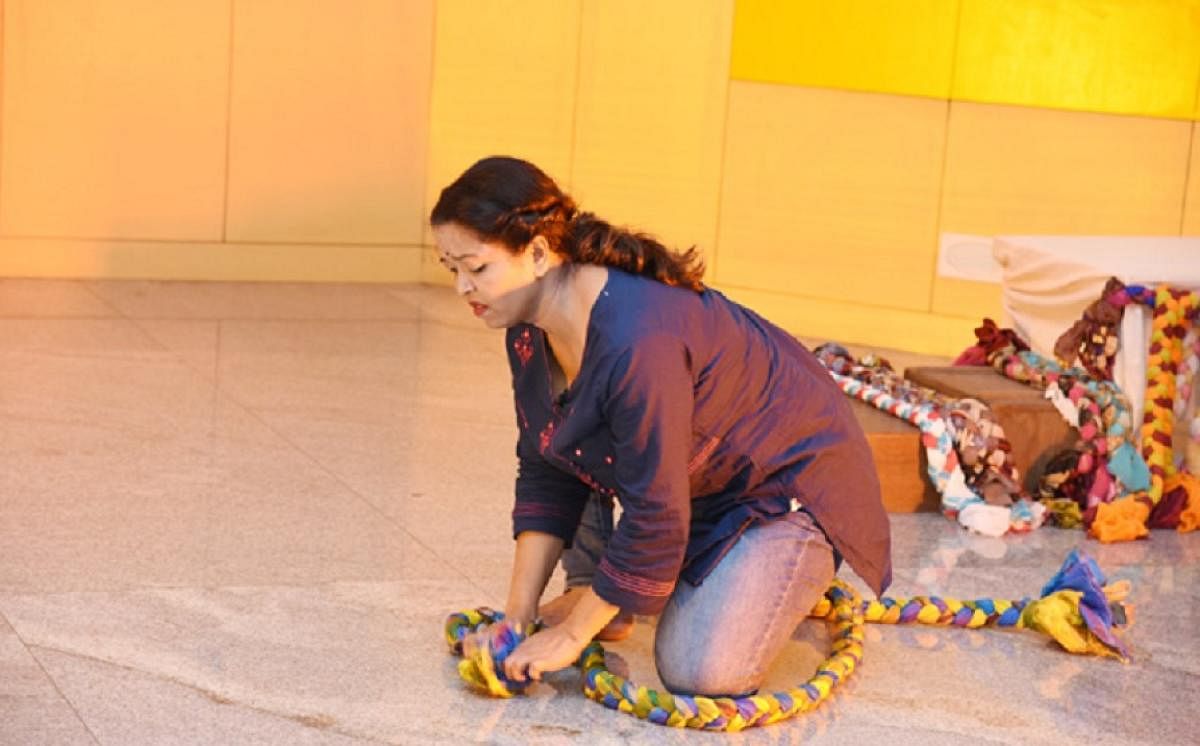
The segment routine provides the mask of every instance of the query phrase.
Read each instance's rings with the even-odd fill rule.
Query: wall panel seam
[[[930,282],[927,309],[930,313],[934,313],[938,275],[938,262],[940,250],[940,239],[942,231],[942,220],[946,197],[946,177],[948,169],[948,147],[950,136],[951,114],[953,103],[951,97],[954,90],[958,60],[957,56],[961,30],[962,5],[965,0],[960,0],[957,4],[954,38],[951,53],[950,78],[948,82],[946,107],[942,140],[942,159],[938,184],[936,217],[935,221],[933,262],[930,271]]]
[[[919,308],[886,305],[859,300],[807,294],[803,293],[794,293],[748,285],[726,282],[714,283],[718,290],[744,291],[771,295],[786,299],[792,299],[869,309],[887,312],[898,312],[919,315],[927,315],[966,321],[978,321],[976,317],[962,316],[945,313],[937,313]]]
[[[426,102],[426,133],[424,155],[423,187],[420,198],[422,205],[421,216],[418,233],[421,237],[421,244],[424,245],[424,239],[426,235],[425,224],[433,205],[429,203],[431,191],[432,167],[432,150],[434,121],[433,114],[433,102],[437,53],[438,3],[434,0],[429,0],[432,7],[431,13],[428,79]]]
[[[579,118],[580,94],[582,71],[582,47],[585,10],[584,5],[587,0],[580,0],[577,6],[578,13],[576,33],[576,53],[571,123],[571,132],[567,163],[568,172],[566,176],[567,191],[575,192],[575,171],[576,149],[580,122]]]
[[[714,226],[712,235],[711,266],[707,268],[707,274],[715,283],[717,276],[718,257],[720,249],[719,243],[721,220],[724,198],[724,189],[729,130],[730,104],[733,80],[733,42],[735,18],[731,17],[729,27],[729,52],[725,85],[725,96],[722,117],[722,126],[720,140],[721,151],[719,156]],[[729,6],[731,15],[736,15],[736,9],[732,6],[736,0],[732,0]]]
[[[229,15],[228,23],[227,56],[226,97],[223,190],[221,228],[219,241],[223,243],[228,240],[228,225],[230,182],[232,116],[233,69],[234,61],[234,36],[235,6],[236,0],[230,0],[228,9]]]
[[[0,0],[0,225],[2,225],[3,207],[3,157],[5,141],[4,123],[5,119],[5,86],[8,68],[6,61],[8,49],[7,39],[6,10],[5,0]]]
[[[178,245],[200,245],[219,244],[252,246],[358,248],[423,248],[425,244],[415,243],[379,243],[320,241],[224,240],[206,239],[176,239],[96,236],[28,235],[2,234],[0,238],[0,243],[11,241],[73,242],[84,243]]]
[[[1196,135],[1196,122],[1193,122],[1191,127],[1186,158],[1184,164],[1184,178],[1181,198],[1180,219],[1179,235],[1184,237],[1188,204],[1188,191],[1192,176],[1193,153]]]

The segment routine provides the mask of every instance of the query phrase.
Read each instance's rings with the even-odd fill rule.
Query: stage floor
[[[501,333],[484,329],[449,289],[416,286],[0,280],[0,744],[12,744],[709,743],[716,737],[661,728],[600,707],[583,697],[576,671],[558,673],[520,699],[494,701],[465,691],[441,635],[446,613],[475,605],[502,606],[508,581],[515,423]],[[1155,530],[1149,540],[1103,547],[1077,531],[1046,529],[1008,540],[971,536],[938,514],[892,516],[896,595],[939,594],[966,598],[1035,596],[1071,548],[1084,546],[1113,578],[1133,581],[1137,623],[1128,634],[1132,663],[1068,655],[1035,633],[869,626],[864,665],[840,692],[811,716],[731,737],[738,743],[897,744],[1194,744],[1200,673],[1200,535]],[[807,678],[828,647],[824,626],[809,620],[772,671],[768,688],[785,689]],[[653,686],[652,620],[640,618],[633,638],[611,647],[613,667]],[[886,352],[900,367],[943,360]]]

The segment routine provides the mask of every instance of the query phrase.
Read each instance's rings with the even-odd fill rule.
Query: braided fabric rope
[[[1178,379],[1181,393],[1176,396],[1176,420],[1184,422],[1188,433],[1183,456],[1176,455],[1176,464],[1182,463],[1186,471],[1194,475],[1200,475],[1200,324],[1193,323],[1187,334],[1184,344],[1184,359]]]
[[[976,493],[987,492],[1013,500],[1026,496],[1020,485],[1021,479],[1011,455],[1011,447],[1000,424],[986,404],[974,399],[957,399],[910,381],[895,371],[887,361],[870,354],[856,361],[846,349],[834,343],[826,343],[813,350],[819,360],[830,372],[854,379],[873,390],[880,390],[895,400],[921,406],[928,403],[934,405],[947,426],[968,486]]]
[[[853,362],[845,351],[835,345],[824,345],[816,350],[817,356],[843,393],[917,426],[926,452],[928,477],[942,498],[942,511],[948,517],[961,520],[967,507],[986,504],[975,487],[986,481],[1006,485],[1005,491],[1016,498],[1009,509],[1006,524],[998,529],[997,533],[1030,531],[1040,525],[1041,517],[1023,497],[1019,475],[1011,460],[1011,449],[998,423],[982,403],[971,400],[955,400],[905,380],[886,367]],[[974,467],[974,479],[967,479],[958,451],[973,434],[978,455]],[[994,450],[977,447],[982,434],[991,431]]]
[[[952,626],[971,629],[990,627],[1036,630],[1048,634],[1070,652],[1111,656],[1125,661],[1129,655],[1113,629],[1126,625],[1132,610],[1122,603],[1129,589],[1127,583],[1104,585],[1104,578],[1093,561],[1075,550],[1038,599],[1004,600],[987,598],[967,601],[931,596],[863,601],[854,589],[836,578],[809,616],[832,624],[831,654],[806,682],[788,691],[738,697],[713,697],[672,694],[637,685],[607,669],[603,647],[594,641],[584,649],[577,664],[583,671],[585,696],[605,706],[664,726],[734,732],[750,727],[772,724],[815,709],[855,672],[863,661],[864,623]],[[475,689],[493,696],[507,697],[525,687],[504,677],[502,662],[526,635],[519,630],[506,629],[503,614],[484,607],[449,615],[445,625],[445,637],[452,652],[466,656],[459,664],[460,676]],[[490,645],[463,645],[471,633],[488,630]]]
[[[1178,380],[1182,375],[1188,391],[1191,382],[1186,372],[1194,367],[1185,357],[1185,339],[1200,313],[1200,294],[1163,285],[1151,290],[1143,286],[1130,285],[1115,293],[1114,302],[1119,305],[1123,294],[1132,302],[1139,303],[1153,309],[1152,330],[1147,360],[1147,381],[1145,395],[1145,410],[1141,432],[1142,452],[1150,472],[1149,499],[1156,504],[1162,498],[1167,480],[1176,473],[1177,469],[1173,453],[1174,441],[1175,404],[1179,397]],[[1189,434],[1200,439],[1200,416],[1190,428],[1198,432]]]
[[[848,585],[836,580],[810,615],[830,622],[832,627],[832,652],[808,681],[789,691],[733,698],[694,696],[661,692],[637,685],[607,670],[603,647],[594,641],[582,653],[580,663],[584,676],[584,692],[587,697],[611,709],[622,711],[657,724],[675,727],[736,732],[749,727],[772,724],[814,709],[829,697],[836,687],[848,679],[862,662],[864,637],[862,604],[856,592]]]
[[[1117,386],[1109,381],[1099,380],[1079,368],[1065,368],[1055,361],[1029,350],[1019,351],[1010,346],[993,350],[988,356],[988,363],[1009,378],[1043,389],[1067,422],[1079,432],[1078,456],[1062,475],[1055,475],[1049,468],[1042,481],[1041,496],[1058,526],[1069,527],[1083,524],[1082,511],[1091,510],[1129,492],[1144,490],[1149,486],[1149,475],[1145,463],[1134,445],[1136,439],[1128,402]]]
[[[926,450],[928,463],[927,470],[929,477],[943,498],[943,510],[949,515],[954,516],[970,503],[982,500],[967,485],[953,443],[953,439],[948,426],[939,409],[933,402],[916,403],[897,399],[884,389],[870,386],[856,379],[829,371],[830,375],[844,393],[917,426],[922,434],[921,443]]]

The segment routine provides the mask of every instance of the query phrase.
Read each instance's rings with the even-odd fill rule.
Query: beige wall
[[[428,140],[433,27],[433,2],[296,0],[3,0],[3,103],[0,121],[0,275],[276,280],[411,280],[419,276]]]
[[[889,1],[888,28],[905,18],[914,32],[895,36],[884,51],[899,60],[914,60],[902,39],[921,38],[930,58],[906,73],[895,64],[850,70],[846,49],[872,49],[861,18],[848,16],[840,33],[826,3],[797,3],[789,21],[809,30],[820,13],[828,48],[787,42],[795,37],[761,0],[378,0],[0,0],[0,276],[445,282],[429,252],[424,217],[439,189],[478,157],[503,152],[536,161],[597,214],[657,233],[670,244],[702,248],[713,284],[801,334],[947,354],[966,346],[981,315],[999,313],[997,287],[936,276],[939,233],[1083,233],[1177,235],[1200,227],[1200,179],[1187,177],[1200,164],[1193,118],[1123,113],[1162,96],[1111,98],[1089,112],[1018,75],[1022,106],[986,98],[1008,84],[984,67],[1005,39],[985,33],[998,6],[982,0]],[[1193,7],[1193,0],[1155,0],[1164,19],[1147,19],[1146,39]],[[1191,55],[1200,26],[1171,42]],[[1044,5],[1014,0],[1033,20]],[[1067,10],[1107,0],[1075,0]],[[774,42],[775,57],[755,57]]]

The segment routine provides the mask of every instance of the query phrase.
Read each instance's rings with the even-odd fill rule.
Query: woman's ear
[[[540,279],[555,265],[554,256],[544,236],[538,235],[533,238],[526,247],[533,264],[535,276]]]

